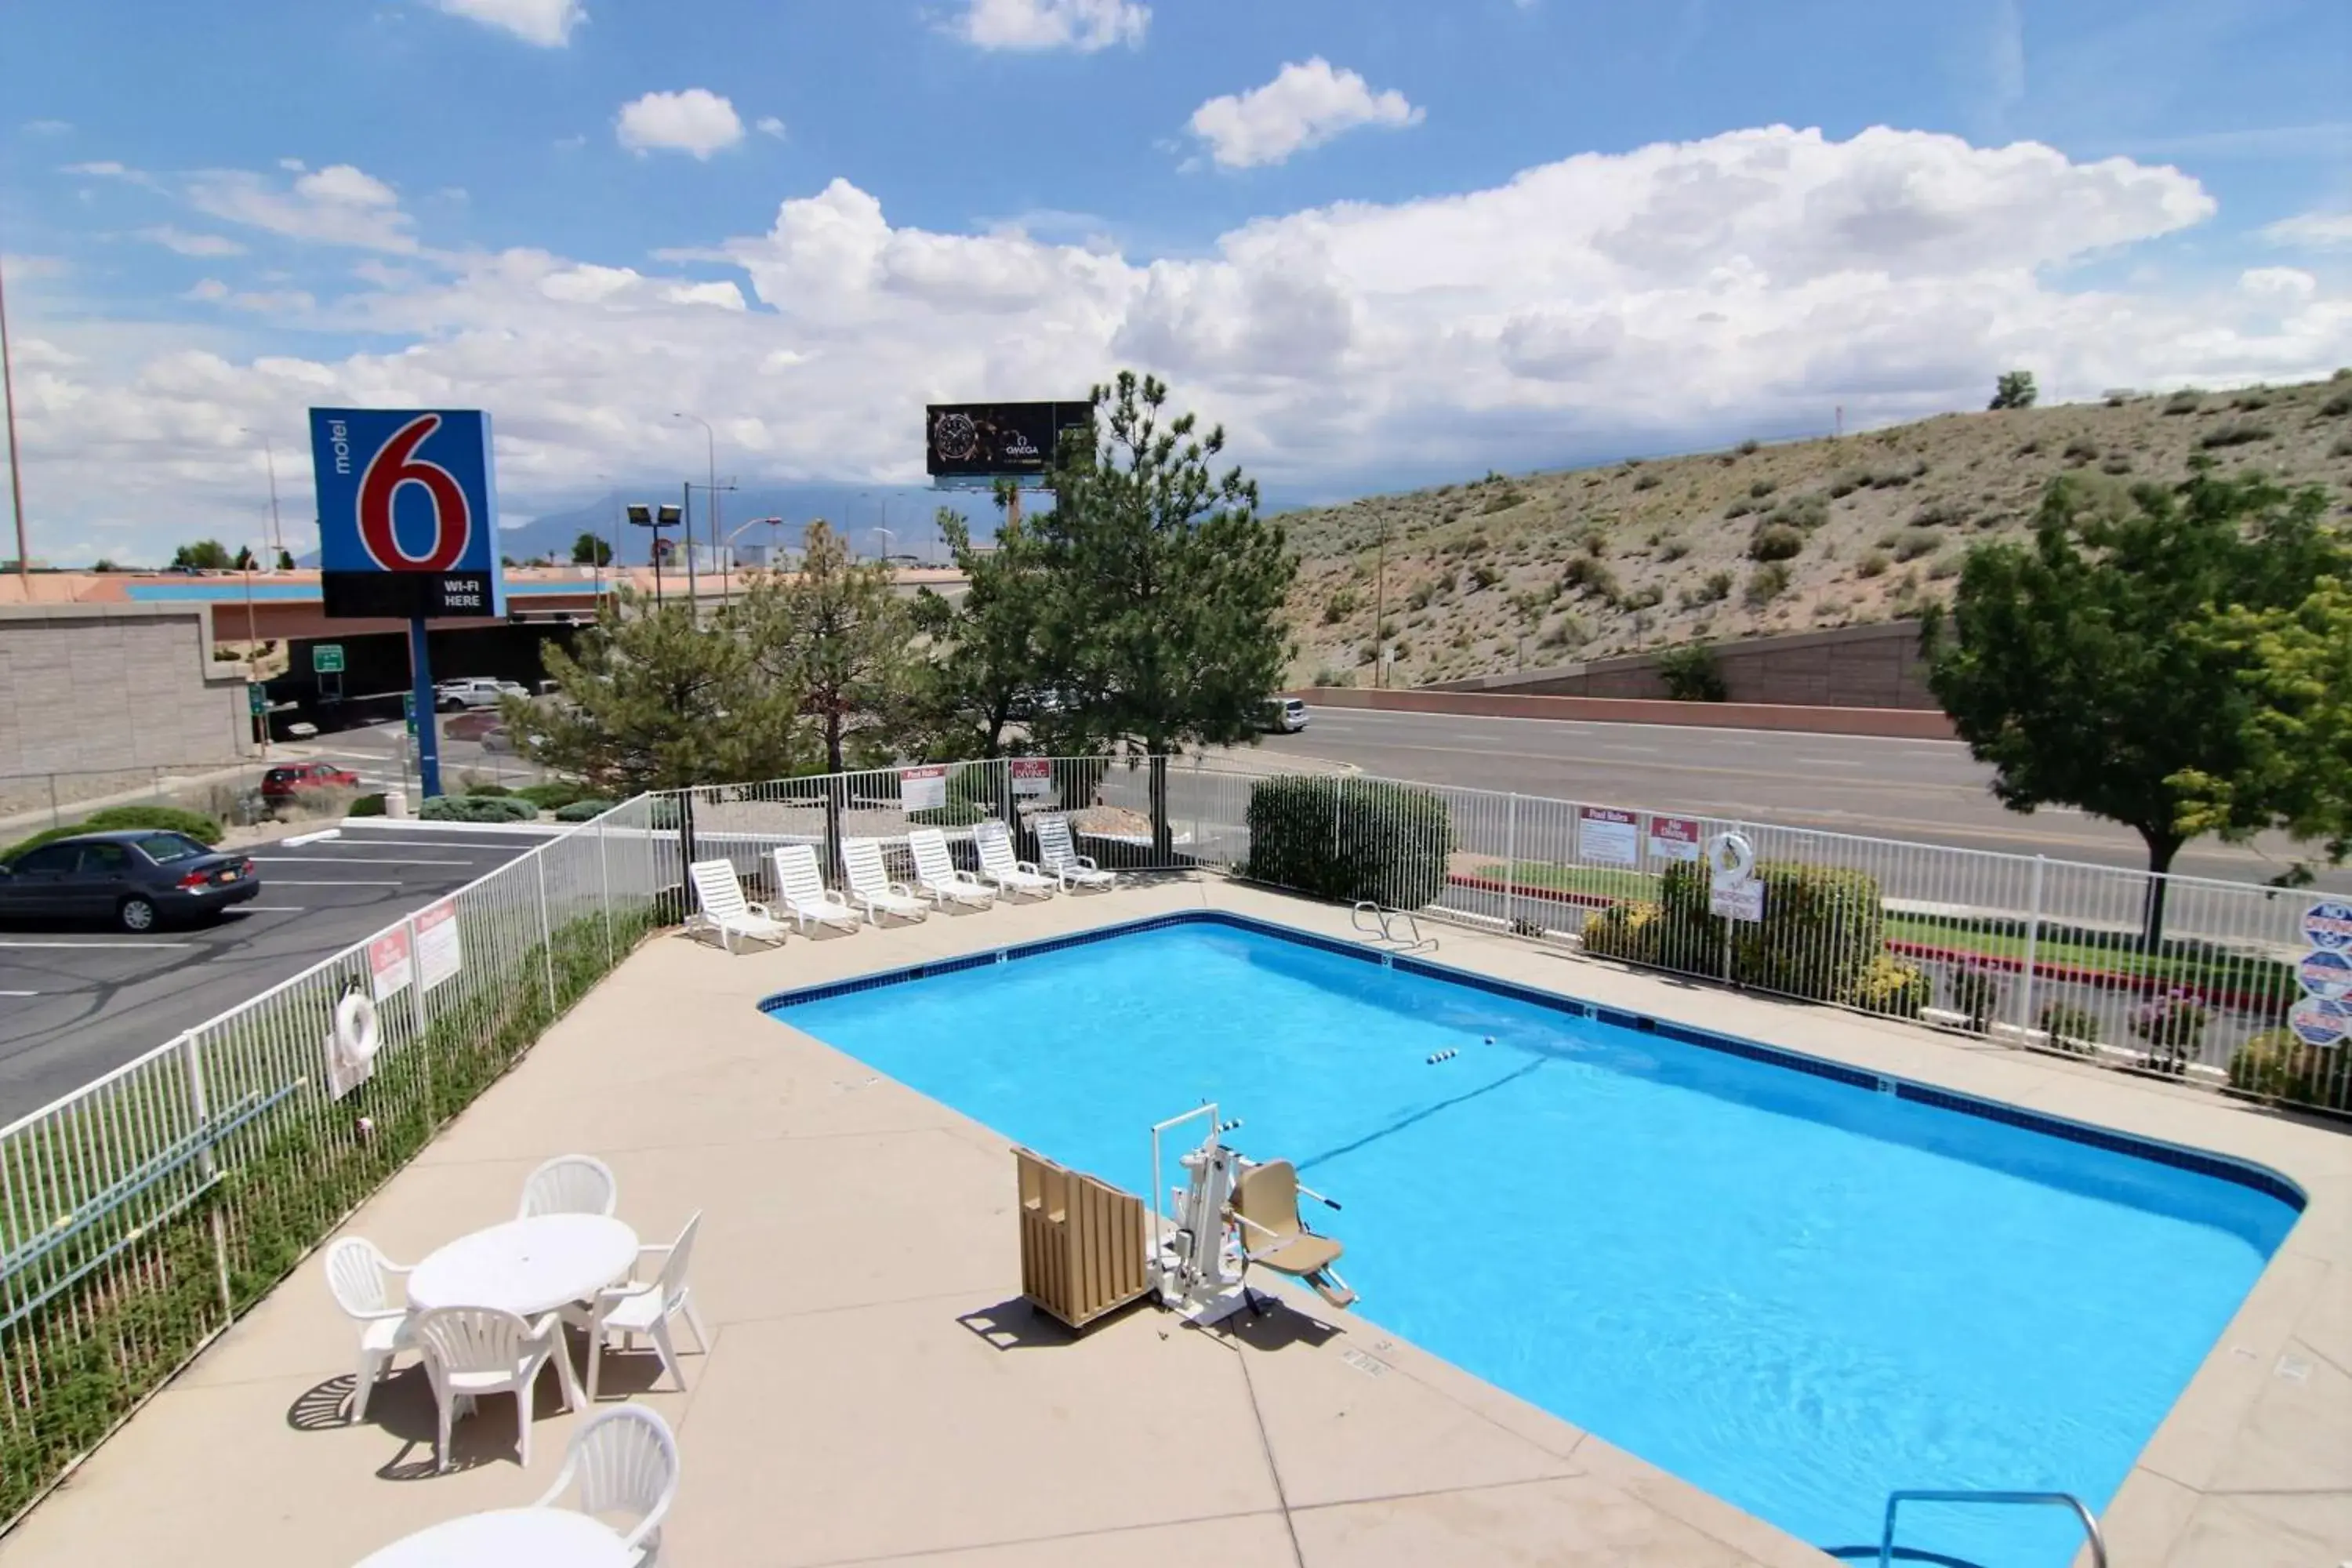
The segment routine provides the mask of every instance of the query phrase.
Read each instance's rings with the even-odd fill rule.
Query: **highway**
[[[1382,776],[1629,808],[1721,816],[1855,835],[2144,870],[2147,855],[2136,833],[2063,807],[2019,816],[2001,806],[1990,793],[1991,770],[1973,761],[1960,743],[1678,727],[1374,712],[1310,708],[1310,727],[1300,734],[1265,737],[1266,749],[1349,763]],[[2173,869],[2181,876],[2260,883],[2280,873],[2294,857],[2284,840],[2240,848],[2208,839],[2182,851]],[[2352,889],[2352,873],[2323,872],[2322,887]]]

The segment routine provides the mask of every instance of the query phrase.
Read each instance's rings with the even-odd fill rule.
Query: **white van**
[[[1269,732],[1294,733],[1305,731],[1308,723],[1308,710],[1303,700],[1294,698],[1270,699],[1266,706],[1265,728]]]

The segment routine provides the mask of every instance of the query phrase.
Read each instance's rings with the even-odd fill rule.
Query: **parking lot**
[[[212,924],[132,935],[110,930],[0,924],[0,1125],[5,1125],[306,969],[402,917],[498,868],[540,841],[535,836],[421,827],[347,828],[334,837],[301,845],[264,844],[251,851],[263,885],[258,898]]]

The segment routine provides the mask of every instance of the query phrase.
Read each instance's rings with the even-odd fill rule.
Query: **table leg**
[[[555,1350],[551,1359],[555,1363],[568,1410],[578,1411],[585,1407],[585,1399],[572,1355],[569,1334],[565,1326],[560,1323],[555,1327]]]

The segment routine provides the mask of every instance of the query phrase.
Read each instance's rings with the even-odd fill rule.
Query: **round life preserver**
[[[337,1051],[345,1062],[355,1068],[365,1066],[377,1051],[380,1040],[376,1006],[371,998],[363,994],[354,993],[345,995],[337,1005],[334,1019],[334,1041]]]
[[[1727,832],[1712,837],[1706,844],[1707,858],[1715,881],[1730,883],[1745,882],[1751,876],[1755,864],[1755,852],[1752,845],[1744,836],[1736,832]]]

